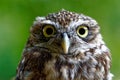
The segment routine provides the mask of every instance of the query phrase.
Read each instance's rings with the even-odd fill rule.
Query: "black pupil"
[[[84,28],[80,28],[79,31],[79,32],[81,35],[85,34],[85,29]]]
[[[51,28],[47,28],[46,31],[47,34],[50,35],[53,33],[53,29]]]

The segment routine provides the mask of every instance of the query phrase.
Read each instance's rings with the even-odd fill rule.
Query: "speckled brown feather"
[[[46,18],[46,19],[51,20],[57,23],[58,22],[62,27],[63,25],[63,27],[67,25],[72,21],[77,21],[79,18],[79,14],[73,13],[75,12],[71,12],[64,10],[61,11],[57,13],[51,14],[49,14]]]

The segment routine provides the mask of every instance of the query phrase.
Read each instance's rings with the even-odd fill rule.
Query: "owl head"
[[[80,53],[85,53],[86,51],[93,50],[93,48],[97,48],[98,47],[102,44],[104,44],[104,41],[103,43],[102,38],[99,32],[99,27],[97,22],[93,19],[89,17],[82,14],[78,14],[73,12],[71,12],[64,10],[59,11],[61,12],[49,14],[48,16],[44,17],[37,17],[36,20],[31,28],[30,32],[31,34],[28,41],[28,45],[25,47],[37,46],[42,47],[47,49],[54,54],[75,56],[76,55]]]

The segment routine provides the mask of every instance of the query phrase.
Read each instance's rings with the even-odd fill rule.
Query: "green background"
[[[35,19],[36,16],[45,16],[49,13],[56,12],[62,9],[63,8],[67,10],[72,11],[79,13],[84,13],[82,14],[88,15],[92,17],[98,21],[100,26],[101,26],[101,32],[107,45],[110,49],[112,54],[112,64],[111,71],[114,75],[114,80],[120,80],[120,36],[120,0],[0,0],[0,80],[9,80],[13,78],[15,76],[16,68],[20,59],[21,55],[23,49],[27,39],[29,35],[29,29]]]

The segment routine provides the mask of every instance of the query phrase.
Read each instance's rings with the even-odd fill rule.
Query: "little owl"
[[[23,52],[22,58],[17,69],[17,71],[16,80],[112,80],[112,74],[110,73],[111,59],[110,51],[109,50],[102,39],[102,37],[99,30],[100,28],[97,22],[93,19],[89,17],[82,14],[79,14],[72,12],[64,10],[59,11],[61,12],[49,14],[48,16],[44,17],[37,17],[36,20],[32,26],[30,30],[30,35],[26,44],[25,48]]]

